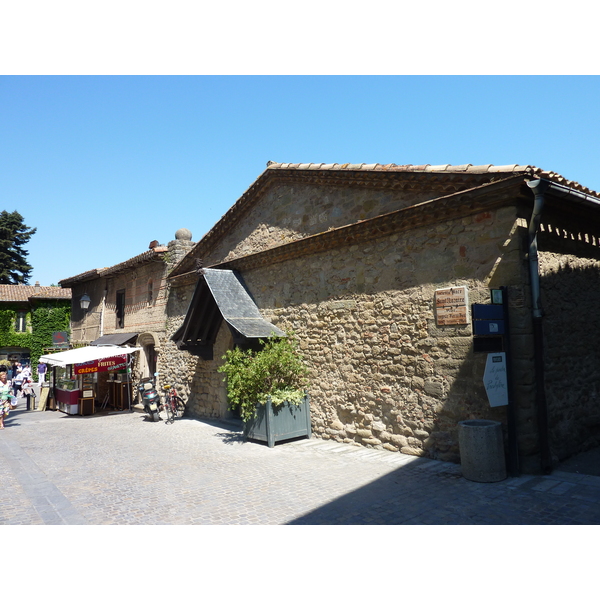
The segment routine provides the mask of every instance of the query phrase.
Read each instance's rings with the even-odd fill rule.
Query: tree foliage
[[[26,260],[28,253],[24,246],[35,232],[37,228],[30,228],[25,225],[23,218],[17,211],[9,212],[5,210],[0,213],[0,284],[27,284],[32,268]]]

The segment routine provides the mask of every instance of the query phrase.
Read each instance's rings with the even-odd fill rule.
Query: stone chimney
[[[191,231],[185,228],[180,228],[175,234],[175,240],[170,241],[168,245],[169,251],[169,257],[168,262],[171,269],[182,260],[185,255],[193,248],[195,244],[192,240],[192,235]]]

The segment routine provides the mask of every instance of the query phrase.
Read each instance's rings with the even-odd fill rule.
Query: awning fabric
[[[115,345],[119,346],[127,343],[131,341],[139,335],[138,333],[119,333],[115,334],[110,334],[104,335],[97,339],[91,342],[90,345],[94,346],[105,345]]]
[[[39,358],[39,362],[46,363],[53,367],[60,366],[64,366],[83,363],[131,353],[141,350],[139,347],[127,348],[116,346],[89,346],[56,353],[44,355]]]

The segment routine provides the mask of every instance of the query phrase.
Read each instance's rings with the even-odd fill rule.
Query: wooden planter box
[[[244,424],[244,438],[261,441],[266,441],[269,447],[273,447],[276,442],[306,436],[311,439],[310,400],[307,393],[299,406],[286,404],[274,408],[269,398],[265,405],[260,405],[257,410],[257,416]]]

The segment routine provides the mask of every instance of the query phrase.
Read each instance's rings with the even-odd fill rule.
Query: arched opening
[[[158,348],[159,344],[154,333],[149,332],[139,334],[137,342],[139,347],[140,345],[143,350],[139,355],[139,362],[138,369],[140,378],[153,377],[156,372],[157,364]]]

